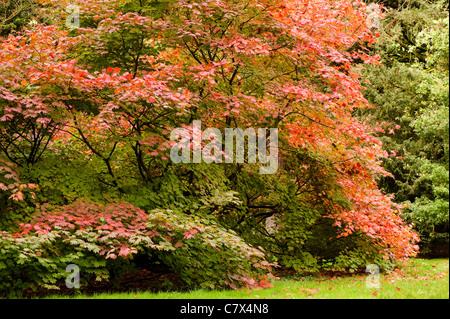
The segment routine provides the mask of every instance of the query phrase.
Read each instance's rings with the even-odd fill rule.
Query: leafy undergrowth
[[[106,205],[80,201],[49,213],[45,211],[32,223],[22,224],[19,232],[13,234],[0,230],[0,295],[28,295],[32,291],[41,295],[52,289],[60,289],[67,275],[65,271],[68,262],[74,263],[82,269],[81,286],[92,286],[92,282],[113,282],[116,287],[123,275],[132,274],[142,268],[136,263],[139,258],[146,259],[145,265],[164,264],[189,287],[216,288],[267,287],[266,277],[273,277],[270,272],[272,264],[266,261],[262,252],[245,243],[235,232],[225,229],[212,220],[180,214],[170,210],[153,210],[148,214],[143,210],[128,203],[111,203]],[[149,274],[143,274],[147,280]]]
[[[223,299],[228,298],[245,299],[249,298],[254,299],[309,299],[386,299],[449,299],[449,259],[411,259],[402,266],[386,274],[380,274],[379,288],[367,288],[368,274],[358,274],[350,276],[328,273],[324,275],[296,277],[294,276],[282,277],[278,280],[273,281],[274,286],[270,288],[251,290],[247,289],[233,290],[207,290],[203,289],[186,292],[161,292],[157,293],[147,292],[106,293],[96,294],[88,296],[79,294],[71,298],[122,299]],[[68,298],[57,295],[53,295],[46,298]]]

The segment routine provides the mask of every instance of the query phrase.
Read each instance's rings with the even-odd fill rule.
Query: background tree
[[[388,3],[386,16],[379,31],[382,35],[372,50],[380,55],[383,63],[380,68],[367,67],[365,74],[370,83],[364,95],[376,106],[372,111],[362,113],[365,119],[370,113],[372,123],[383,126],[378,133],[385,149],[391,153],[390,157],[384,160],[383,165],[394,177],[382,177],[378,183],[385,191],[396,195],[395,201],[407,205],[404,214],[406,220],[413,222],[422,239],[423,251],[427,250],[427,243],[438,242],[448,243],[448,214],[449,210],[448,197],[448,108],[449,104],[448,87],[448,1],[397,1]]]
[[[54,16],[54,11],[53,13],[46,0],[0,0],[0,36],[6,36],[11,33],[18,32],[31,25],[38,23],[51,23],[56,19],[60,20]]]

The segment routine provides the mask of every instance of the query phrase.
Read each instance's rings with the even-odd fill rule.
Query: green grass
[[[368,274],[335,277],[329,276],[317,276],[282,278],[273,281],[274,287],[261,290],[251,290],[247,289],[235,290],[195,290],[188,292],[161,292],[157,293],[143,292],[136,292],[92,295],[93,296],[79,295],[71,297],[54,295],[46,298],[64,298],[125,299],[248,299],[274,299],[278,298],[287,299],[398,299],[449,299],[449,259],[410,259],[404,266],[386,274],[380,274],[379,282],[380,288],[367,288],[367,282]]]

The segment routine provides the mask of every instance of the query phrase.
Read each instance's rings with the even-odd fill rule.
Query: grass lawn
[[[449,299],[449,259],[410,259],[404,266],[386,274],[380,274],[379,281],[379,288],[367,287],[369,274],[364,274],[349,276],[316,276],[283,278],[273,281],[274,287],[261,290],[251,290],[247,289],[235,290],[195,290],[188,292],[161,292],[157,293],[143,292],[137,292],[91,295],[92,296],[78,295],[70,297],[54,295],[46,298],[64,298],[125,299],[245,299],[279,299],[363,299]]]

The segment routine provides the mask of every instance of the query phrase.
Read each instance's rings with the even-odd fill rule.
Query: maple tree
[[[383,263],[383,259],[395,261],[415,255],[417,236],[399,217],[400,207],[378,189],[375,179],[380,174],[388,175],[379,164],[386,155],[371,128],[353,117],[354,109],[371,107],[362,94],[361,69],[364,64],[378,64],[379,56],[370,54],[366,47],[375,41],[378,34],[367,27],[365,4],[359,1],[309,0],[270,1],[186,1],[120,1],[78,1],[81,17],[79,29],[67,29],[63,22],[53,25],[37,25],[18,35],[10,35],[2,40],[0,54],[0,146],[2,159],[20,172],[17,178],[40,188],[34,198],[24,198],[31,208],[16,221],[26,225],[12,240],[36,236],[28,230],[52,229],[58,215],[38,220],[45,202],[56,207],[87,199],[102,203],[117,201],[145,210],[149,217],[155,216],[155,209],[170,209],[183,218],[197,220],[199,226],[209,220],[218,227],[235,231],[242,242],[258,248],[267,261],[252,268],[266,268],[273,262],[296,269],[317,269],[323,259],[331,258],[341,262],[342,267],[362,267],[369,261]],[[170,132],[177,127],[190,128],[193,120],[201,120],[203,125],[220,129],[246,127],[279,129],[279,171],[271,175],[258,175],[258,163],[175,164],[170,161]],[[179,245],[177,254],[165,256],[164,262],[179,273],[184,273],[181,263],[193,254]],[[65,13],[65,4],[58,1],[41,1],[57,13]],[[279,222],[278,232],[267,231],[266,220],[274,217]],[[208,274],[202,279],[212,285],[231,284]],[[249,283],[249,277],[236,273],[232,278],[242,284]],[[76,219],[79,223],[93,226],[89,216],[84,215]],[[185,239],[196,238],[195,227],[184,233]],[[12,208],[12,201],[6,196],[2,208]],[[242,254],[239,260],[252,260],[251,254]]]

